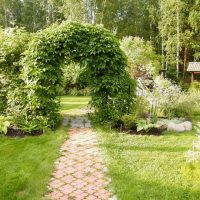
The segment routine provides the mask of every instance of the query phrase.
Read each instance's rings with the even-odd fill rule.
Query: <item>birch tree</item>
[[[180,72],[180,68],[183,72],[183,76],[186,69],[186,68],[188,60],[188,54],[190,47],[191,49],[191,44],[190,40],[191,40],[192,31],[191,27],[188,22],[188,18],[191,5],[190,7],[190,1],[176,0],[161,0],[160,2],[161,16],[159,24],[160,34],[160,35],[162,39],[162,54],[165,54],[165,58],[166,64],[167,62],[172,70],[174,65],[175,68],[176,66],[176,76],[178,79]]]

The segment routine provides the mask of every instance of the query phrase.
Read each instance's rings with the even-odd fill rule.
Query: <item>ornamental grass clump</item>
[[[195,91],[197,92],[191,91],[187,92],[182,92],[180,96],[176,102],[174,102],[174,105],[172,110],[173,114],[173,116],[177,117],[190,118],[195,114],[199,114],[200,112],[200,91]]]

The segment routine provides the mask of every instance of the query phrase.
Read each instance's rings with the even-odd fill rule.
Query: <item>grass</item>
[[[66,113],[74,109],[80,109],[86,107],[87,107],[89,100],[90,102],[90,97],[85,96],[81,97],[67,96],[63,96],[65,97],[61,97],[61,113],[64,114],[68,114]]]
[[[54,132],[53,132],[39,136],[32,137],[18,138],[13,138],[1,137],[0,140],[0,200],[25,200],[29,199],[34,200],[40,200],[47,188],[47,184],[49,180],[53,170],[55,160],[59,154],[59,147],[66,137],[67,128],[61,128]]]
[[[195,200],[200,199],[200,164],[190,164],[186,162],[186,154],[188,150],[191,150],[192,146],[192,141],[196,138],[194,132],[181,133],[177,134],[173,133],[167,133],[162,136],[149,136],[129,135],[121,133],[117,133],[109,130],[99,128],[96,130],[100,133],[101,139],[101,145],[105,150],[107,152],[109,175],[112,179],[112,187],[119,199],[126,200],[172,200]]]
[[[129,135],[108,130],[101,128],[97,128],[101,141],[100,145],[107,153],[109,175],[112,179],[112,187],[119,199],[126,200],[195,200],[200,199],[200,164],[190,164],[186,163],[186,152],[192,148],[192,141],[196,138],[194,132],[181,133],[177,134],[173,133],[167,133],[162,136],[149,136]],[[14,138],[0,137],[0,200],[40,200],[47,190],[47,185],[53,171],[55,161],[59,154],[59,148],[67,136],[67,127],[60,127],[57,131],[48,133],[37,137]],[[71,110],[85,107],[90,99],[89,97],[62,97],[62,108],[61,113],[66,113]]]
[[[54,163],[56,159],[59,155],[59,149],[61,145],[67,137],[67,127],[60,127],[57,131],[44,134],[40,136],[20,138],[10,138],[2,136],[0,138],[0,200],[40,200],[43,196],[47,190],[47,186],[54,168]],[[68,112],[68,110],[81,108],[88,104],[89,97],[62,97],[62,111]]]

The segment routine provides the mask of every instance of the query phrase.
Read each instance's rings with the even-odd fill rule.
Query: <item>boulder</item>
[[[185,129],[185,131],[191,131],[192,129],[192,123],[189,121],[184,122],[182,123]]]
[[[188,121],[185,122],[177,124],[173,122],[169,122],[167,128],[168,131],[182,132],[187,131],[191,131],[192,129],[192,123]]]

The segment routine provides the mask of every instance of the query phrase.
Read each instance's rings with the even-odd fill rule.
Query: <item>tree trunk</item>
[[[167,71],[167,66],[165,67],[165,55],[163,54],[165,54],[164,50],[165,52],[164,45],[164,40],[163,27],[163,23],[162,21],[161,28],[161,44],[162,58],[162,69],[164,70],[165,68],[166,71],[165,72],[165,76]],[[161,1],[161,7],[160,8],[162,14],[163,11],[163,5]]]
[[[183,79],[185,79],[185,74],[187,69],[187,65],[188,59],[187,61],[188,55],[188,49],[186,46],[184,49],[184,60],[183,73]]]
[[[86,11],[86,22],[91,24],[95,24],[96,22],[96,13],[97,7],[96,0],[91,0],[93,1],[89,0],[85,0],[84,3],[85,3]]]
[[[152,31],[153,33],[152,28],[152,23],[150,21],[150,40],[152,43]]]
[[[164,41],[163,32],[161,38],[162,36],[162,69],[166,68],[164,66],[165,63],[164,60]]]
[[[102,9],[101,13],[100,24],[103,24],[104,11],[106,6],[106,0],[103,1]]]
[[[54,9],[54,2],[52,0],[51,5],[51,19],[52,19],[51,23],[54,23],[55,22]]]
[[[6,29],[8,27],[7,14],[7,8],[6,7],[5,0],[4,1],[4,24]]]
[[[180,53],[180,18],[179,13],[180,15],[179,10],[179,0],[177,0],[177,45],[176,60],[176,74],[178,79],[179,75],[179,67]]]

